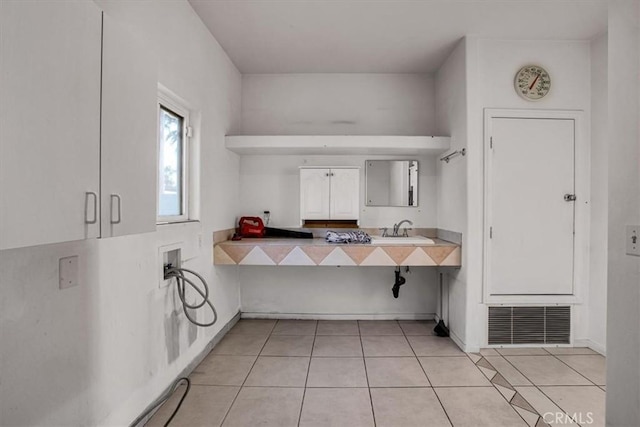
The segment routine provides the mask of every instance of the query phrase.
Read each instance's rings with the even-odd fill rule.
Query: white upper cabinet
[[[156,227],[157,133],[157,77],[155,64],[152,56],[126,29],[105,14],[103,32],[102,115],[102,142],[101,153],[102,175],[101,189],[102,209],[102,238],[155,231]]]
[[[156,211],[157,78],[153,61],[131,35],[105,15],[92,1],[0,1],[0,249],[5,249],[153,231],[155,227]]]
[[[357,220],[359,216],[359,188],[360,170],[356,168],[300,168],[300,211],[301,221],[308,220]]]
[[[4,249],[99,237],[99,219],[100,121],[101,25],[101,12],[92,1],[49,2],[45,1],[0,2],[0,249]]]
[[[360,173],[360,169],[330,169],[330,176],[331,189],[330,200],[330,219],[359,219],[359,194],[360,182],[359,184]]]
[[[330,169],[300,169],[300,191],[301,213],[301,219],[328,219],[330,216]]]

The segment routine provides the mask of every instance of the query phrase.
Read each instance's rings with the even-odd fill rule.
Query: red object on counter
[[[240,235],[243,237],[253,238],[257,238],[264,237],[265,233],[265,227],[261,218],[259,217],[241,217],[239,223]]]

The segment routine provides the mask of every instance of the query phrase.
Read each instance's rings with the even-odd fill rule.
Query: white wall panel
[[[434,78],[428,74],[337,74],[245,74],[242,79],[242,134],[250,135],[432,135],[435,130]]]
[[[193,109],[192,123],[197,131],[194,140],[202,165],[196,168],[194,179],[199,182],[201,199],[196,204],[201,222],[159,227],[157,232],[99,240],[30,247],[0,252],[0,370],[2,377],[0,388],[0,425],[127,425],[140,414],[203,349],[220,328],[234,316],[239,308],[237,272],[212,267],[212,231],[232,227],[238,211],[238,185],[239,157],[224,148],[224,135],[240,128],[240,75],[186,1],[158,2],[122,2],[98,1],[99,5],[113,18],[134,32],[157,61],[159,82],[186,100]],[[158,288],[158,247],[178,243],[191,259],[184,265],[201,273],[208,280],[219,317],[219,323],[213,328],[196,330],[184,320],[174,287]],[[58,258],[79,255],[79,286],[58,291]]]

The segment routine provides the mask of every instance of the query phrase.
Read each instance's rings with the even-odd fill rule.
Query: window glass
[[[184,191],[184,134],[184,118],[160,104],[159,125],[159,154],[158,217],[179,217],[185,214]]]

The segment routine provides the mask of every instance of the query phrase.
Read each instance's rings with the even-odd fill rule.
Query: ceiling
[[[255,73],[423,73],[436,71],[460,38],[469,34],[490,38],[529,39],[559,39],[572,40],[589,39],[607,30],[607,8],[605,0],[480,0],[471,1],[450,0],[188,0],[242,74]]]

